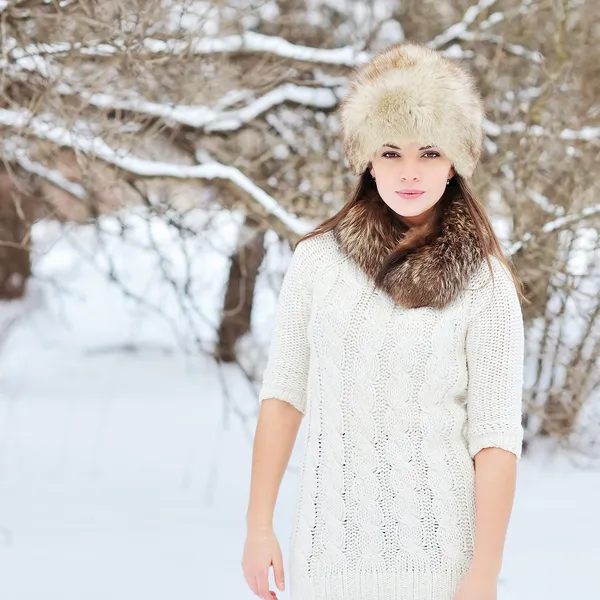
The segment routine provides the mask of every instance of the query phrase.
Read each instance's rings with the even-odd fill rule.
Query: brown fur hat
[[[383,145],[401,137],[437,146],[452,161],[455,171],[468,180],[472,175],[482,152],[484,107],[473,77],[458,61],[446,57],[439,52],[415,42],[404,42],[390,47],[378,54],[368,63],[356,69],[349,83],[349,92],[340,104],[339,111],[346,156],[354,173],[360,174],[368,168],[375,152]]]

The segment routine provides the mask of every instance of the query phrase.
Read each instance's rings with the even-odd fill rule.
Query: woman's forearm
[[[473,569],[493,576],[498,576],[501,569],[505,540],[513,504],[516,485],[516,456],[511,452],[498,448],[485,448],[475,455],[475,486],[476,520],[475,549],[473,563]]]
[[[281,482],[292,451],[303,415],[295,408],[288,403],[277,399],[264,399],[261,404],[254,441],[249,503],[246,518],[248,530],[271,528],[273,523],[273,517],[275,505]]]

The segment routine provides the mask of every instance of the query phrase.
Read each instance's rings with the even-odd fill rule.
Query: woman
[[[307,416],[307,429],[290,554],[291,600],[496,600],[504,543],[515,491],[516,467],[522,449],[521,404],[524,340],[519,287],[487,217],[467,184],[481,155],[483,107],[471,75],[462,66],[417,43],[392,46],[355,73],[340,112],[347,159],[360,180],[346,207],[298,243],[282,285],[272,345],[260,395],[261,406],[255,441],[246,544],[242,564],[247,583],[256,595],[266,600],[277,596],[268,590],[268,569],[273,565],[277,587],[284,590],[281,551],[271,525],[275,501],[302,417]]]

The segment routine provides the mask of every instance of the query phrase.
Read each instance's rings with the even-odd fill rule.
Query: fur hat
[[[484,107],[473,76],[457,62],[419,43],[407,42],[391,46],[377,55],[368,63],[356,69],[349,83],[349,90],[339,107],[345,152],[353,172],[359,175],[367,169],[376,151],[386,143],[393,143],[395,139],[408,139],[437,146],[452,161],[455,171],[468,180],[472,175],[482,152]]]

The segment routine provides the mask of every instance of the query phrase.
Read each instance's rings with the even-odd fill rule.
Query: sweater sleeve
[[[311,308],[313,278],[311,266],[312,260],[310,239],[297,245],[284,277],[278,299],[273,333],[266,367],[263,376],[259,397],[260,402],[268,398],[275,398],[289,403],[302,413],[305,414],[309,359],[309,348],[307,330]]]
[[[468,327],[466,342],[468,377],[467,404],[467,439],[469,452],[472,458],[483,448],[492,447],[502,448],[515,454],[518,460],[521,456],[523,436],[522,419],[522,401],[524,350],[524,329],[522,313],[516,289],[508,270],[497,258],[491,257],[494,276],[493,282],[486,261],[483,266],[488,275],[483,287],[477,291],[478,297]]]

